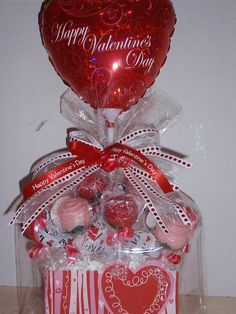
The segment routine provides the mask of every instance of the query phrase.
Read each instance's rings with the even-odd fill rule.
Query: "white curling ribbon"
[[[97,165],[92,167],[80,169],[69,174],[43,188],[23,203],[16,212],[10,224],[23,221],[22,234],[29,226],[44,210],[50,206],[59,198],[67,193],[72,188],[79,184],[88,176],[100,169]],[[173,202],[161,193],[159,193],[159,188],[155,180],[147,173],[131,161],[131,165],[124,169],[124,173],[129,181],[135,188],[147,205],[147,207],[161,228],[168,234],[168,231],[162,219],[158,209],[149,197],[150,192],[158,198],[161,198],[174,206],[176,213],[180,216],[178,209]],[[140,148],[140,138],[142,142],[147,142],[149,136],[155,136],[158,134],[158,130],[150,128],[144,129],[136,130],[118,140],[116,142],[124,145],[126,144],[132,148],[135,149],[147,157],[150,156],[159,158],[163,160],[162,163],[165,162],[191,169],[192,165],[184,160],[171,155],[167,154],[161,152],[161,147],[155,146],[147,146],[143,148]],[[69,133],[69,141],[79,141],[102,151],[105,148],[89,133],[85,131],[73,131]],[[56,161],[61,161],[72,158],[79,157],[67,152],[63,154],[59,154],[47,161],[43,163],[34,171],[34,175],[36,175],[46,167]],[[181,211],[181,221],[185,224],[189,224],[190,222],[187,216],[183,218],[183,214]],[[156,186],[156,190],[149,184],[147,180],[151,180]],[[46,201],[42,204],[37,204],[42,198]],[[54,188],[61,185],[63,186],[55,192]],[[173,184],[174,190],[179,188]]]

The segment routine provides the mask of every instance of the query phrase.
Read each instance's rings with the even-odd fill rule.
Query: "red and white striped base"
[[[178,296],[178,272],[168,270],[161,264],[156,262],[143,264],[135,273],[122,264],[118,264],[108,265],[102,272],[94,271],[66,270],[54,271],[45,271],[45,314],[114,314],[118,313],[129,314],[178,314],[178,304],[177,300]]]

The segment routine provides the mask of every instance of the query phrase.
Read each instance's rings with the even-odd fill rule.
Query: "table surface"
[[[207,310],[206,314],[236,314],[236,298],[218,297],[206,297],[205,301],[206,303]],[[17,301],[17,288],[13,287],[0,287],[0,314],[19,314],[18,306]],[[190,300],[190,308],[191,306],[191,298]],[[192,314],[190,313],[183,313],[186,314]]]

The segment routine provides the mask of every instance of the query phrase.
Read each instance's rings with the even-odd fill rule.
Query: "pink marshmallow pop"
[[[89,225],[91,217],[90,216],[90,207],[89,203],[86,199],[80,198],[62,197],[64,198],[59,199],[54,205],[52,209],[57,216],[57,219],[56,219],[59,223],[61,228],[67,232],[71,232],[77,228],[80,227],[85,227]]]
[[[166,233],[158,226],[157,225],[155,230],[158,239],[161,243],[166,244],[172,249],[174,250],[178,250],[184,247],[184,246],[192,236],[192,232],[189,228],[189,227],[180,224],[174,223],[176,224],[170,224],[166,225],[167,229],[170,232]]]

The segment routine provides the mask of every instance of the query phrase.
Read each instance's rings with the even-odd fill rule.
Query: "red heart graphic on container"
[[[134,272],[122,263],[112,264],[107,267],[103,272],[100,283],[104,299],[105,304],[113,314],[126,313],[132,314],[155,313],[162,313],[167,304],[172,296],[173,288],[173,277],[169,270],[161,264],[157,262],[147,262]]]

